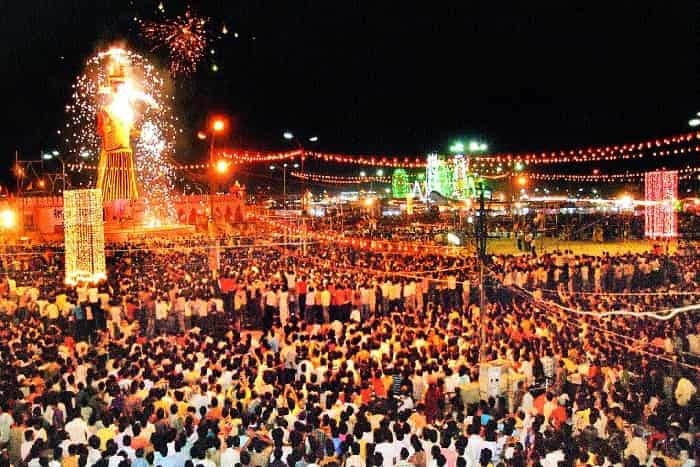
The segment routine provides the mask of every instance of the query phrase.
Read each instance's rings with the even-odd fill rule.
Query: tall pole
[[[16,150],[15,153],[15,169],[16,185],[16,189],[17,195],[19,198],[20,192],[20,169],[18,155],[18,150]]]
[[[305,155],[304,150],[300,142],[299,144],[299,148],[301,151],[301,205],[302,231],[301,235],[302,247],[302,255],[305,256],[307,251],[306,244],[306,208],[305,185],[304,167]]]
[[[20,166],[19,158],[19,152],[17,149],[15,152],[15,170],[16,182],[17,190],[16,188],[17,196],[17,202],[19,206],[20,219],[19,224],[23,232],[24,229],[24,207],[21,196],[21,188],[22,186],[21,179],[24,175]]]
[[[485,280],[486,243],[486,213],[484,195],[484,184],[481,180],[480,185],[479,210],[479,221],[477,237],[478,241],[480,271],[479,275],[480,289],[480,313],[479,317],[480,323],[479,354],[479,363],[483,362],[485,358],[485,335],[486,313]]]
[[[215,131],[211,131],[210,143],[209,160],[210,172],[209,195],[209,235],[213,238],[214,218],[214,195],[215,191],[214,172],[215,171],[214,160]]]
[[[61,174],[62,182],[62,192],[65,192],[66,188],[66,176],[65,163],[65,159],[61,156],[59,156],[58,159],[61,164],[62,176]]]
[[[283,163],[283,198],[284,208],[286,211],[287,207],[287,198],[286,179],[287,163]]]

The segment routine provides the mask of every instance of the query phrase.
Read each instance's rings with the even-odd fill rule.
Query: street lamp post
[[[289,164],[285,162],[282,164],[283,182],[283,208],[286,209],[287,207],[287,190],[286,175]],[[299,163],[295,163],[291,166],[295,169],[299,168]],[[269,170],[273,171],[276,169],[276,165],[271,165]]]
[[[209,166],[210,170],[209,189],[209,208],[208,225],[209,235],[213,237],[213,231],[215,226],[214,211],[214,199],[216,187],[216,183],[215,178],[217,169],[214,156],[216,135],[224,132],[226,128],[226,121],[221,117],[215,117],[210,124],[209,132],[198,131],[197,136],[198,138],[204,140],[208,137],[210,138],[209,153]]]
[[[480,266],[479,275],[480,287],[479,291],[480,305],[480,328],[479,351],[479,362],[483,362],[484,358],[485,330],[486,305],[485,284],[486,241],[487,241],[486,215],[484,195],[485,185],[482,179],[479,184],[480,189],[479,200],[479,221],[477,234],[478,238],[479,260]]]
[[[286,178],[286,174],[288,165],[287,163],[283,163],[283,207],[286,211],[287,205],[287,197]]]
[[[485,272],[486,264],[487,228],[486,224],[487,220],[484,195],[485,187],[484,179],[478,181],[479,193],[479,215],[476,233],[477,246],[479,261],[479,303],[480,311],[479,318],[480,322],[479,353],[479,362],[481,363],[485,358],[485,338],[486,316]],[[467,148],[470,155],[488,150],[487,144],[475,141],[470,141],[467,147],[462,142],[458,141],[450,146],[450,151],[456,155],[463,154]]]
[[[300,140],[290,131],[285,131],[283,134],[284,139],[294,142],[301,153],[300,155],[301,159],[301,166],[300,168],[301,172],[300,195],[301,193],[300,201],[302,224],[302,230],[301,234],[302,244],[302,254],[306,255],[306,225],[305,218],[307,209],[306,205],[304,168],[305,158],[305,150]],[[318,136],[312,136],[308,138],[308,142],[315,143],[319,140]],[[298,167],[295,163],[295,168]],[[285,203],[286,201],[286,194],[285,196]]]
[[[66,166],[64,157],[56,150],[52,150],[54,151],[43,153],[41,158],[46,161],[55,159],[61,164],[61,168],[62,191],[65,191],[67,186],[66,179]],[[89,157],[89,152],[83,151],[80,155],[85,158],[85,157]],[[52,181],[52,192],[54,187]]]

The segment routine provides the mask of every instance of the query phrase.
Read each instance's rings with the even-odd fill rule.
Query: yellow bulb
[[[227,172],[228,170],[229,164],[227,161],[223,160],[219,160],[216,164],[216,169],[218,173],[223,174]]]
[[[9,209],[7,209],[0,212],[0,225],[5,229],[13,229],[16,225],[16,216],[15,212]]]

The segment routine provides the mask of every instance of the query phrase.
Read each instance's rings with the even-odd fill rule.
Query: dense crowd
[[[4,276],[0,284],[0,464],[37,467],[238,467],[377,466],[425,467],[642,465],[691,467],[699,459],[696,355],[700,352],[700,319],[688,312],[667,320],[634,318],[636,312],[667,309],[695,303],[700,269],[695,255],[641,254],[586,256],[564,251],[541,255],[492,255],[487,270],[487,307],[478,307],[478,262],[473,258],[377,254],[331,245],[310,245],[306,254],[281,246],[254,246],[230,242],[221,247],[216,277],[211,271],[211,251],[197,243],[154,242],[110,245],[108,281],[101,285],[63,286],[60,248],[18,249],[3,257]],[[514,383],[493,393],[479,386],[480,361],[497,361]],[[628,308],[633,315],[600,316],[595,314]]]

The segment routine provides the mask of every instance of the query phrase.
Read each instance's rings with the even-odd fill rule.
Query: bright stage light
[[[6,209],[1,211],[0,212],[0,225],[4,229],[8,229],[6,230],[13,229],[16,225],[16,212],[10,209]]]
[[[218,160],[216,164],[216,169],[219,174],[224,174],[228,171],[229,165],[228,161],[222,160]]]
[[[618,204],[622,210],[629,210],[633,208],[634,204],[634,199],[631,195],[627,194],[623,194],[618,200]]]
[[[463,143],[458,141],[451,146],[450,147],[450,152],[455,153],[461,153],[463,152],[465,147]]]
[[[222,132],[225,128],[225,122],[224,120],[220,118],[215,118],[212,123],[212,127],[213,131],[218,133]]]
[[[450,232],[448,233],[447,234],[447,242],[452,245],[458,246],[461,245],[461,240],[459,236],[451,232]]]

